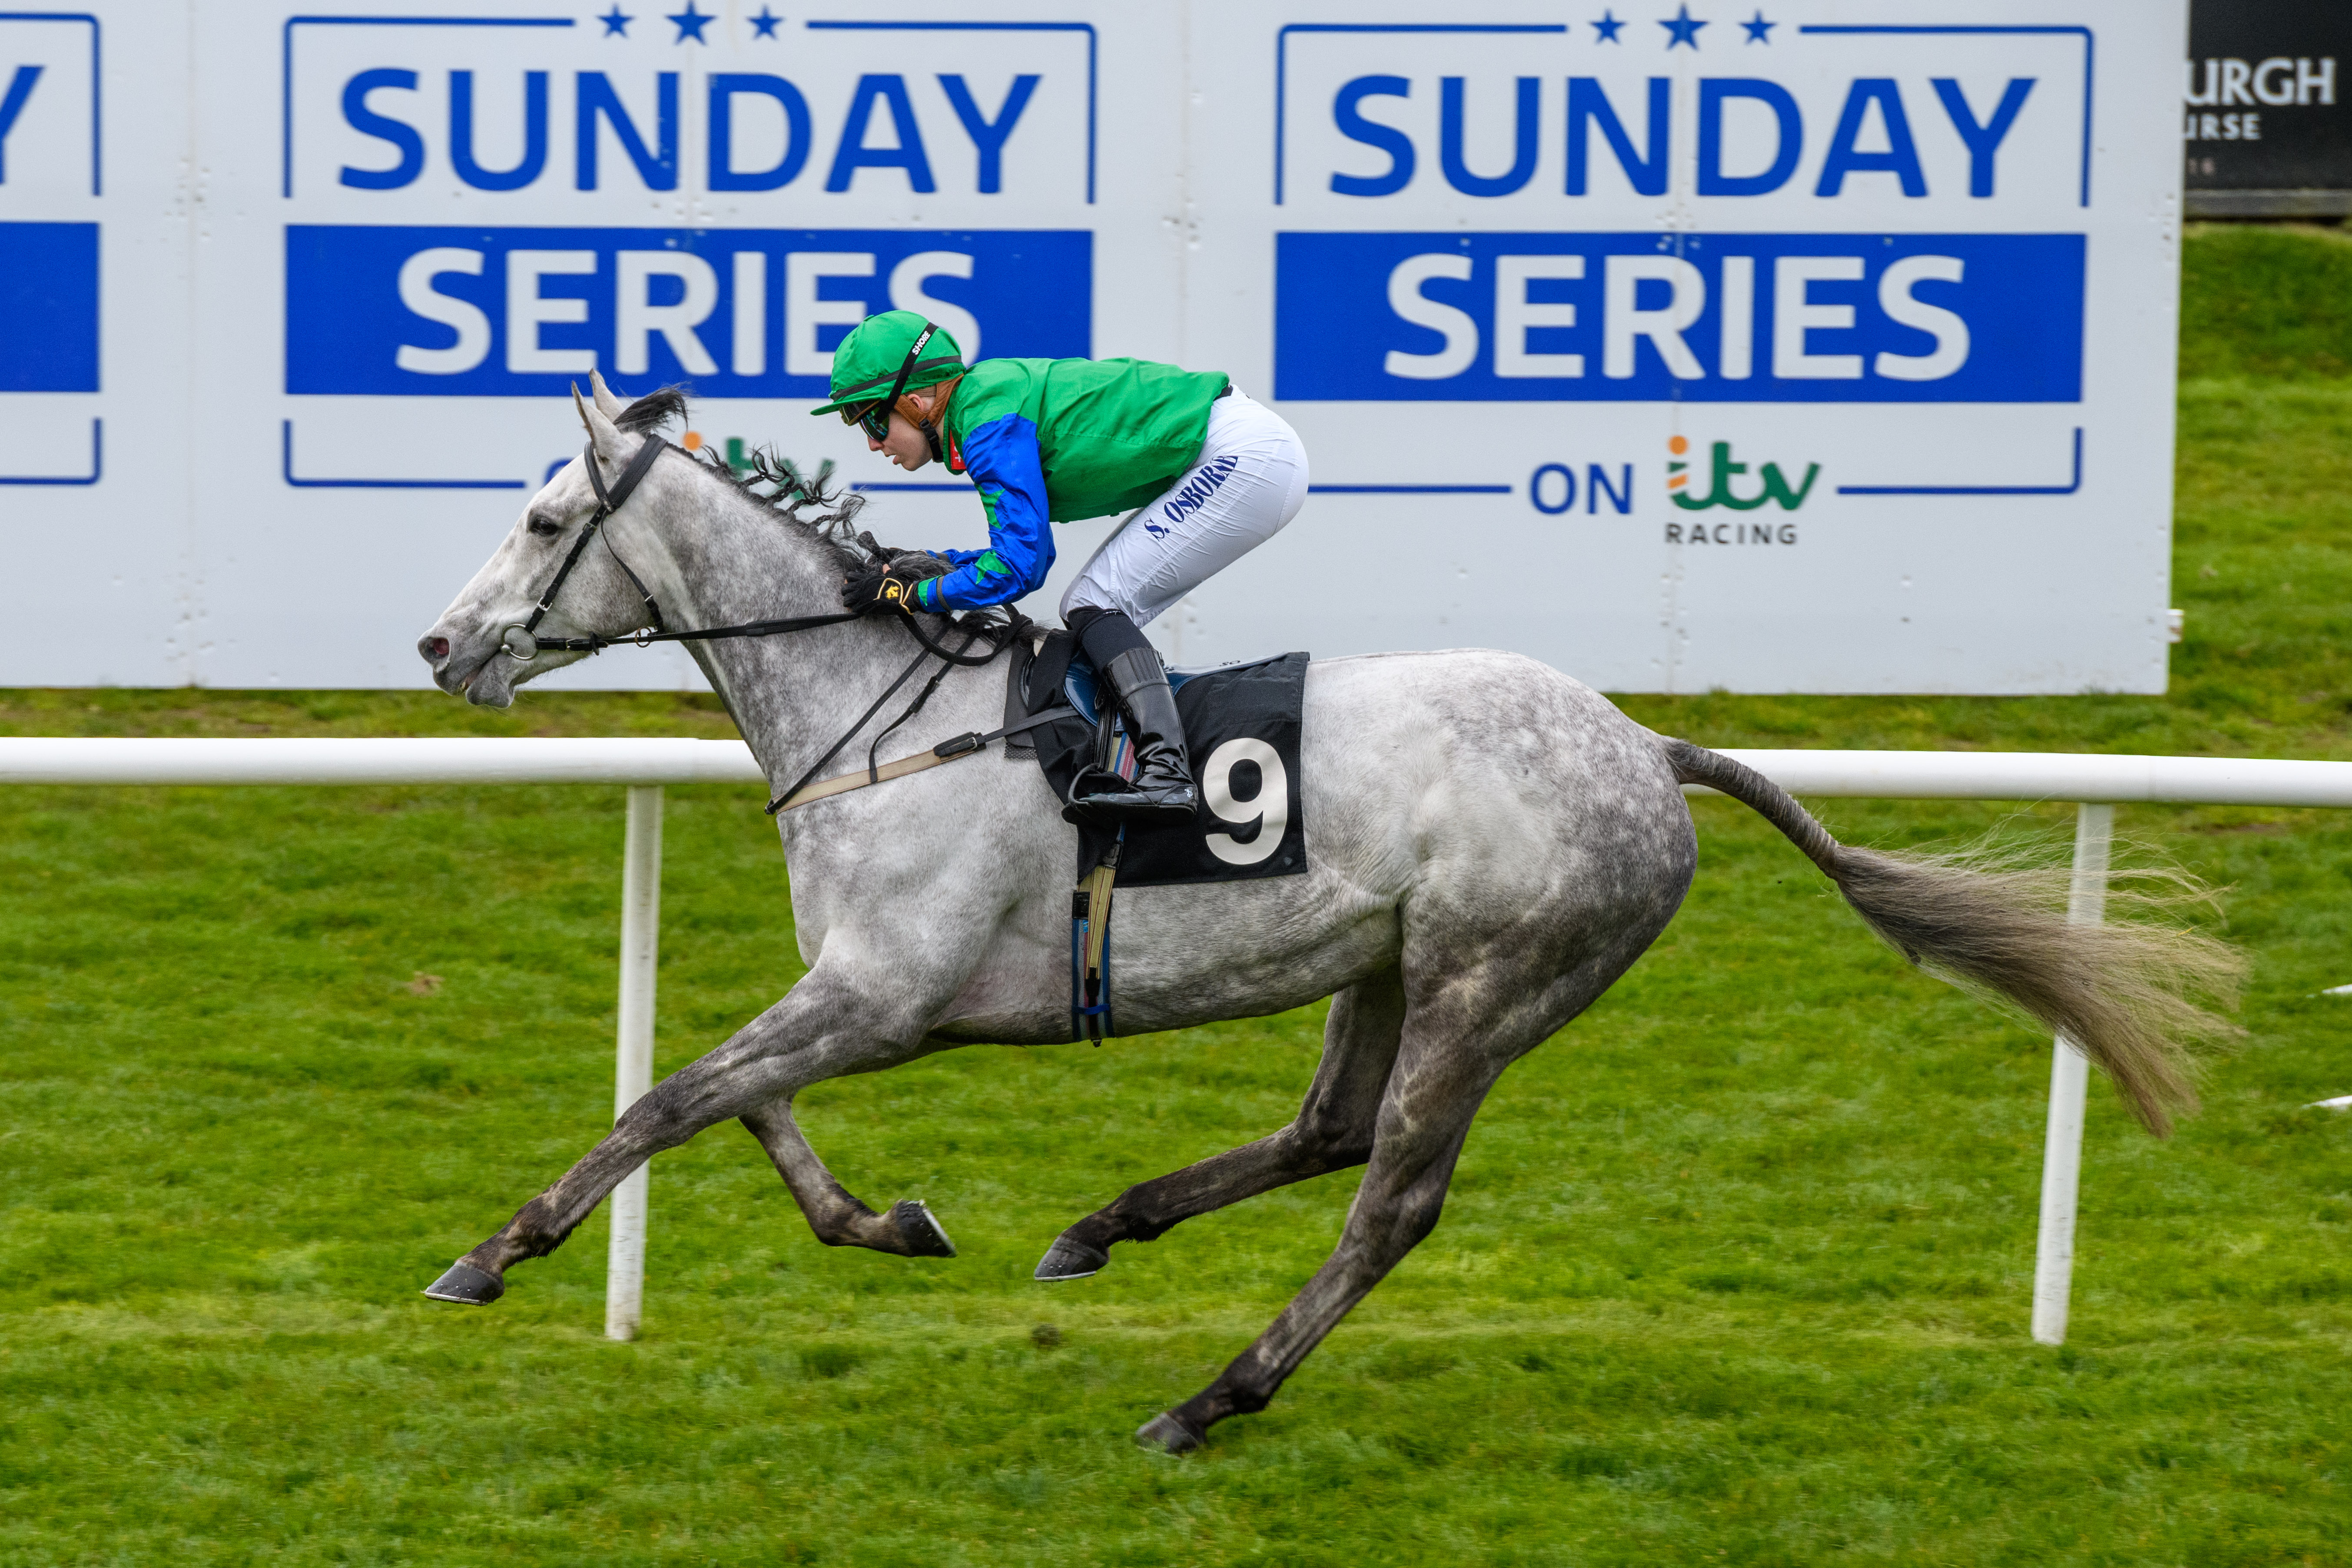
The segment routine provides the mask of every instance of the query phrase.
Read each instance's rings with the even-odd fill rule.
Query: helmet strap
[[[942,441],[937,424],[942,418],[949,401],[961,378],[959,374],[937,384],[939,396],[927,416],[912,421],[926,438],[931,459],[943,461],[945,457]]]
[[[908,395],[907,384],[925,347],[940,329],[926,320],[913,341],[887,395],[881,402],[883,407],[893,413],[904,413],[900,403]],[[929,416],[913,420],[924,436],[932,458],[943,458],[942,444],[935,424],[939,410],[945,406],[945,394]],[[959,376],[944,384],[950,389]]]
[[[924,347],[938,330],[934,324],[925,320],[921,330],[913,341],[887,396],[883,401],[886,408],[895,411],[907,389],[907,384]]]

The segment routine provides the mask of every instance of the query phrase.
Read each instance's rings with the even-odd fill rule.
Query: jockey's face
[[[907,405],[920,401],[919,395],[909,395],[890,415],[887,437],[877,440],[869,432],[866,437],[870,450],[885,453],[894,464],[906,470],[912,471],[924,466],[930,458],[929,444],[921,430],[908,417]]]

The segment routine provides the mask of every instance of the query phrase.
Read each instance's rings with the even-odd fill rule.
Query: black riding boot
[[[1188,767],[1184,737],[1172,691],[1157,652],[1146,645],[1119,653],[1101,671],[1126,714],[1137,763],[1137,775],[1123,788],[1085,788],[1071,800],[1069,815],[1105,819],[1192,820],[1198,798]]]

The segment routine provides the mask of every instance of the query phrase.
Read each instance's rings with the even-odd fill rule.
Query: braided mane
[[[867,497],[830,484],[837,465],[824,459],[811,474],[765,447],[753,451],[738,469],[707,446],[688,454],[703,469],[824,545],[846,573],[898,553],[854,528],[854,520],[866,505]],[[688,391],[683,384],[663,386],[631,401],[613,422],[618,429],[637,434],[655,435],[675,421],[684,423],[688,414]]]

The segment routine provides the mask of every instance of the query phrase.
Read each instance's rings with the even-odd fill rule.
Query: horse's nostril
[[[430,657],[436,659],[445,658],[448,656],[450,648],[449,641],[445,637],[432,637],[427,640],[427,647]]]

